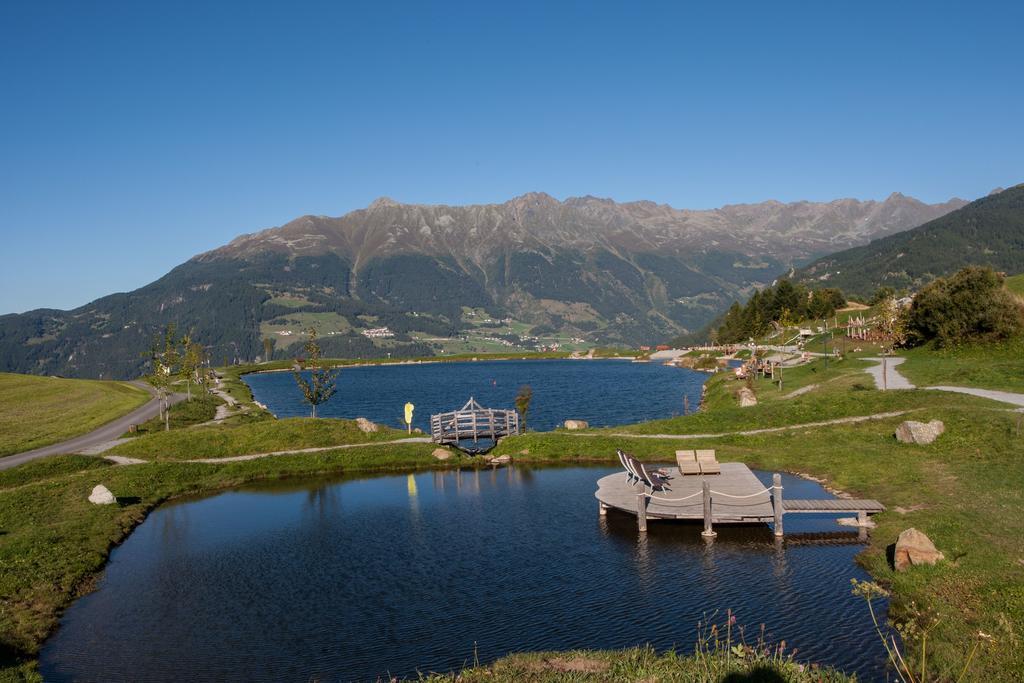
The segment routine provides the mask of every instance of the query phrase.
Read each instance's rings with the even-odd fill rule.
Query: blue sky
[[[4,2],[0,8],[0,224],[5,256],[0,274],[0,313],[43,307],[72,308],[104,294],[140,287],[188,258],[233,238],[307,213],[340,215],[384,195],[406,202],[451,203],[497,202],[534,189],[559,197],[590,194],[622,200],[648,199],[690,209],[772,199],[883,198],[895,190],[930,201],[981,196],[994,187],[1024,182],[1024,53],[1020,48],[1022,3],[593,3],[150,3]]]

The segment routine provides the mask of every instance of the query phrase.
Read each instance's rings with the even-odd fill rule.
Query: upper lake
[[[429,414],[459,409],[471,395],[484,407],[512,409],[518,388],[527,383],[534,391],[527,424],[533,430],[551,430],[567,419],[584,419],[594,426],[616,426],[683,414],[685,396],[692,412],[700,404],[701,388],[708,375],[701,372],[650,363],[633,363],[622,360],[510,360],[504,361],[452,362],[349,367],[341,369],[337,382],[337,394],[326,404],[318,407],[318,417],[364,418],[394,427],[402,427],[403,406],[408,401],[415,405],[413,426],[429,431]],[[309,416],[309,407],[290,372],[270,372],[244,375],[256,399],[278,417]]]

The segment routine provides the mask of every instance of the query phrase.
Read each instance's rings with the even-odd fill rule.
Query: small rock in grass
[[[893,563],[896,571],[904,571],[911,566],[926,564],[933,565],[940,560],[944,560],[944,556],[925,534],[912,527],[901,532],[895,544]]]
[[[433,457],[439,460],[446,460],[452,457],[453,454],[448,449],[442,448],[435,448],[432,453]]]
[[[749,407],[757,405],[757,398],[753,391],[747,387],[742,387],[738,393],[739,403],[740,407]]]
[[[358,427],[362,432],[367,433],[377,432],[379,430],[379,426],[365,418],[361,417],[357,417],[356,422]]]
[[[500,464],[508,464],[511,460],[511,456],[507,455],[500,455],[502,456],[497,456],[490,459],[490,463],[495,465]]]
[[[914,421],[904,421],[897,428],[895,432],[895,436],[898,441],[902,443],[909,443],[921,445],[928,445],[935,441],[945,430],[944,423],[939,420],[934,420],[927,423]]]
[[[588,422],[583,420],[571,420],[565,420],[564,424],[565,430],[580,430],[589,428]]]
[[[87,499],[92,503],[99,505],[106,505],[116,503],[116,497],[103,485],[96,485]]]

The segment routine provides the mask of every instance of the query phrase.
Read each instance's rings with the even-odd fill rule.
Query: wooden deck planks
[[[783,505],[785,512],[846,512],[863,511],[871,513],[884,511],[886,507],[877,501],[866,499],[859,500],[855,499],[785,499]]]
[[[703,476],[681,475],[676,467],[665,468],[673,478],[670,482],[671,491],[657,492],[648,501],[647,518],[688,519],[703,520],[702,484],[707,479],[712,489],[712,513],[714,523],[736,523],[771,520],[773,516],[770,496],[763,485],[745,464],[739,463],[721,463],[721,474]],[[606,476],[598,481],[598,489],[595,495],[606,506],[636,514],[637,505],[636,496],[643,489],[638,485],[630,485],[624,472]],[[731,498],[727,496],[748,496],[763,492],[746,498]],[[682,498],[692,496],[684,501],[664,500]]]

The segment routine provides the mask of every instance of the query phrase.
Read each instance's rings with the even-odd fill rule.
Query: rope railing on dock
[[[648,496],[650,500],[660,502],[679,502],[687,500],[691,498],[702,495],[703,491],[698,491],[686,497],[671,499],[673,498],[665,498],[655,497],[653,494]]]
[[[750,498],[763,495],[767,493],[770,494],[773,492],[775,487],[769,487],[771,488],[766,488],[759,492],[746,495],[739,495],[729,494],[712,490],[709,492],[714,496],[720,496],[737,499],[741,499]]]
[[[761,496],[767,494],[772,495],[776,487],[772,486],[761,490],[761,491],[746,495],[737,495],[720,492],[713,490],[709,492],[712,496],[720,496],[739,500]],[[657,497],[650,493],[648,497],[651,501],[660,503],[671,502],[682,502],[702,495],[704,491],[698,491],[694,493],[680,498],[667,498]],[[784,488],[780,486],[779,489]]]

